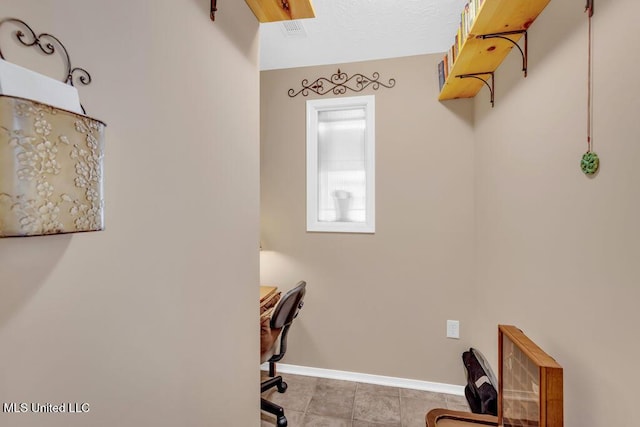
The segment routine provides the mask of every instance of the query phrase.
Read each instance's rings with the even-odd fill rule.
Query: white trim
[[[345,97],[308,100],[306,104],[307,126],[306,130],[307,164],[307,231],[314,232],[375,233],[375,96],[370,94],[365,96]],[[361,223],[336,221],[328,222],[318,220],[318,112],[330,110],[348,109],[362,106],[365,110],[366,130],[365,143],[366,197],[366,221]]]
[[[409,379],[351,372],[286,364],[276,363],[277,372],[291,374],[349,381],[410,389],[464,396],[464,386]],[[261,369],[268,371],[268,362],[261,365]]]

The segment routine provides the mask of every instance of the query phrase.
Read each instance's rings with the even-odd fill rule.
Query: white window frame
[[[363,96],[310,100],[306,101],[307,124],[307,231],[314,232],[375,233],[375,95]],[[320,111],[359,108],[365,108],[366,131],[365,136],[366,211],[366,222],[328,221],[318,221],[318,116]]]

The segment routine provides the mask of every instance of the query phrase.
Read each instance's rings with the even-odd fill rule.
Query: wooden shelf
[[[483,82],[473,78],[459,78],[455,76],[476,73],[490,73],[495,71],[514,46],[509,41],[496,38],[486,39],[478,38],[483,35],[523,30],[527,30],[542,11],[546,7],[550,0],[485,0],[475,18],[467,38],[459,51],[455,62],[439,95],[439,100],[474,97],[483,86]],[[516,42],[521,38],[522,34],[509,35],[510,39]]]
[[[311,18],[315,18],[315,12],[311,0],[245,0],[247,4],[251,9],[259,22],[269,22],[290,20]]]

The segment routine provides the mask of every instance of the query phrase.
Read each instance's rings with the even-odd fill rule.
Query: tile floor
[[[408,389],[382,386],[345,381],[286,374],[282,375],[289,388],[282,395],[274,388],[262,394],[262,396],[284,407],[289,427],[425,427],[425,415],[432,408],[445,408],[457,410],[469,411],[465,397]],[[262,427],[276,426],[275,417],[262,411]],[[263,380],[267,374],[262,372]]]

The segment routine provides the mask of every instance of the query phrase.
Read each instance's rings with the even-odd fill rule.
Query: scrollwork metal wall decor
[[[104,229],[103,170],[105,124],[98,120],[36,101],[0,93],[0,237],[13,237],[96,231]],[[19,29],[12,33],[20,44],[26,47],[35,47],[47,55],[52,55],[58,46],[66,66],[66,75],[63,82],[72,86],[75,79],[85,86],[91,83],[91,77],[85,69],[72,67],[68,51],[58,38],[48,33],[37,34],[23,21],[13,18],[0,19],[0,26],[9,23],[15,24]],[[0,49],[0,58],[6,59]]]
[[[302,89],[297,91],[293,88],[288,91],[289,97],[294,97],[300,94],[304,96],[308,96],[310,92],[320,95],[324,95],[330,93],[337,95],[345,94],[349,90],[355,92],[360,92],[370,86],[373,90],[378,90],[380,86],[387,88],[394,88],[396,80],[392,78],[385,84],[379,80],[380,76],[378,72],[374,72],[371,77],[358,73],[350,76],[338,69],[337,73],[333,74],[329,78],[321,77],[310,83],[307,79],[302,80]]]
[[[37,36],[30,26],[20,19],[12,18],[6,18],[0,21],[0,27],[7,23],[13,23],[27,31],[28,35],[24,33],[22,29],[18,29],[14,33],[17,39],[23,46],[30,47],[37,47],[42,52],[47,55],[52,55],[56,52],[55,45],[56,43],[62,50],[61,54],[65,63],[66,69],[66,73],[65,77],[62,81],[74,87],[74,75],[78,75],[76,78],[81,84],[86,85],[90,84],[92,79],[90,75],[85,69],[77,67],[72,68],[69,54],[66,48],[58,38],[48,33],[42,33]],[[3,54],[0,47],[0,59],[6,59]]]

